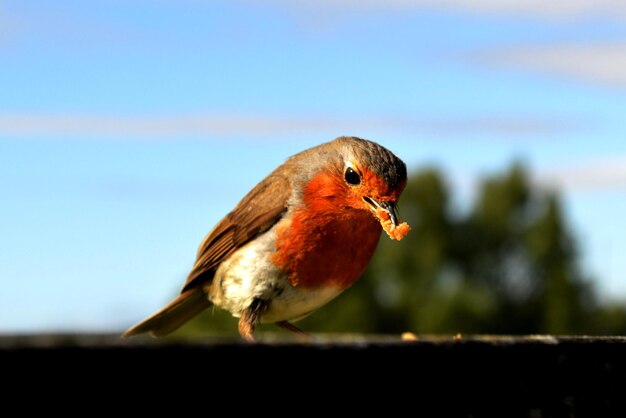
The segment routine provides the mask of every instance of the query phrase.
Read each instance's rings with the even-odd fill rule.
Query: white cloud
[[[602,25],[601,21],[615,20],[622,21],[626,20],[626,1],[622,0],[430,0],[305,0],[294,2],[287,0],[266,0],[271,3],[306,12],[303,16],[333,16],[332,12],[336,11],[344,17],[350,16],[339,12],[382,12],[403,13],[411,11],[430,10],[470,14],[481,16],[522,18],[558,22],[566,21],[575,22],[591,19],[601,19],[595,25]],[[589,83],[604,84],[613,87],[626,87],[626,43],[605,42],[558,44],[548,45],[541,43],[534,45],[510,45],[498,50],[479,53],[479,63],[547,73],[560,77],[566,77]],[[307,13],[314,10],[318,13]]]
[[[542,0],[307,0],[296,2],[281,0],[273,0],[272,2],[291,7],[304,7],[312,9],[318,9],[322,8],[340,10],[340,9],[358,11],[402,11],[422,9],[427,8],[448,11],[455,11],[470,12],[480,14],[501,14],[539,18],[558,19],[579,19],[596,16],[626,19],[626,3],[622,0],[552,0],[548,1]]]
[[[569,166],[560,167],[540,172],[535,179],[539,184],[553,188],[564,189],[570,191],[587,191],[610,190],[626,190],[626,155],[622,155],[584,162]]]
[[[599,15],[626,18],[626,3],[621,0],[553,0],[549,1],[541,0],[445,0],[441,2],[437,0],[424,0],[418,2],[434,6],[438,4],[450,8],[455,8],[482,13],[506,14],[546,18],[581,18]]]
[[[277,118],[249,116],[225,115],[139,116],[60,114],[0,114],[0,135],[17,136],[49,135],[60,136],[135,136],[208,135],[263,134],[281,133],[293,129],[294,124]]]
[[[532,136],[545,133],[564,134],[586,127],[580,121],[533,118],[515,118],[494,116],[466,119],[409,118],[366,115],[361,117],[339,116],[332,117],[315,115],[304,117],[281,115],[208,114],[200,115],[130,116],[52,114],[0,114],[0,136],[11,137],[24,137],[35,136],[83,138],[96,137],[165,137],[190,135],[195,136],[230,136],[239,135],[260,136],[323,132],[334,134],[360,134],[370,132],[396,132],[420,135],[458,136],[475,135],[495,135],[504,137],[519,136]]]
[[[488,64],[544,72],[559,76],[622,88],[626,87],[626,42],[618,43],[559,44],[516,47],[512,46],[506,49],[484,53],[479,59]]]

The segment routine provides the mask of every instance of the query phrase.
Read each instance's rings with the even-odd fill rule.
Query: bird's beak
[[[398,221],[395,204],[394,202],[387,201],[379,202],[369,197],[363,197],[363,200],[370,205],[372,210],[374,211],[381,222],[388,220],[386,219],[382,219],[378,212],[381,211],[386,214],[393,224],[394,226],[398,226]]]

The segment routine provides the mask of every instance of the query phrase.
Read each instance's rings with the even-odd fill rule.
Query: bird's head
[[[398,199],[407,182],[407,171],[405,163],[390,151],[375,142],[353,137],[340,137],[311,151],[310,158],[314,158],[323,167],[313,172],[305,192],[304,199],[310,205],[338,212],[356,210],[366,211],[375,215],[387,231],[386,223],[396,227],[399,223],[396,210]]]
[[[382,222],[389,220],[397,227],[398,221],[396,210],[397,201],[407,182],[407,172],[405,163],[390,151],[376,143],[361,139],[349,137],[335,139],[340,154],[343,158],[343,164],[341,176],[344,183],[344,187],[347,191],[344,203],[356,208],[372,212]]]

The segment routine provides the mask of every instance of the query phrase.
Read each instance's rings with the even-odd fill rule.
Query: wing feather
[[[286,212],[291,191],[291,185],[285,174],[279,174],[277,170],[264,179],[241,200],[232,212],[225,216],[205,238],[199,248],[195,264],[188,276],[181,293],[193,287],[202,286],[213,279],[215,271],[221,262],[227,258],[235,251],[248,242],[271,228]]]

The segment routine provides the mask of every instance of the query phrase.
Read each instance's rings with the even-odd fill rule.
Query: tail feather
[[[125,338],[139,334],[149,332],[156,337],[164,336],[176,330],[186,322],[211,305],[205,293],[199,288],[193,288],[185,291],[166,306],[151,316],[127,330],[123,335]]]

